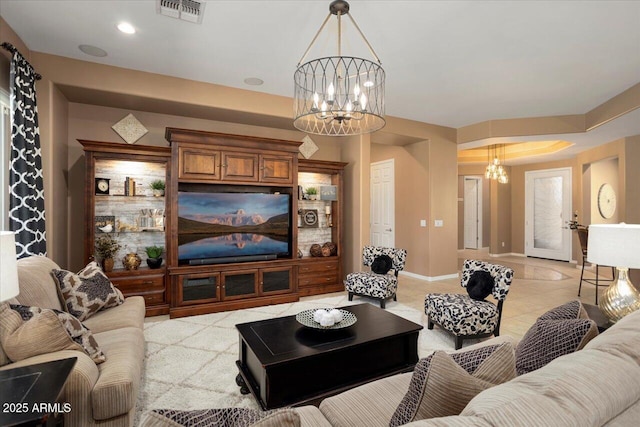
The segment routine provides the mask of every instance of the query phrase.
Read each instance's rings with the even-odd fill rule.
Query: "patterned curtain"
[[[40,78],[33,68],[14,47],[10,46],[9,50],[13,53],[10,74],[10,94],[11,148],[9,178],[10,188],[10,208],[9,215],[10,229],[16,233],[16,252],[18,258],[34,255],[46,255],[46,243],[43,179],[40,142],[36,102],[35,81]]]

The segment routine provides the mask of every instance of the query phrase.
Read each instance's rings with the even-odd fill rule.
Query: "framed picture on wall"
[[[323,200],[333,201],[337,200],[337,186],[333,185],[328,185],[330,186],[321,186],[320,189],[320,199]]]

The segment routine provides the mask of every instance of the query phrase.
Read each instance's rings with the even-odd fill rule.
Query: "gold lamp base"
[[[617,281],[611,284],[604,292],[598,304],[601,311],[614,323],[633,311],[640,309],[640,293],[631,282],[628,276],[628,268],[617,267],[618,277]]]

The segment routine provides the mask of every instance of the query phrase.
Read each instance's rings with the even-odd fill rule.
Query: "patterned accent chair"
[[[425,295],[425,313],[428,317],[428,329],[432,329],[435,323],[455,336],[455,349],[461,349],[463,339],[487,337],[493,335],[497,337],[499,333],[503,303],[508,293],[513,276],[513,270],[510,268],[477,260],[465,260],[462,271],[461,285],[465,290],[473,271],[480,270],[489,272],[495,281],[491,294],[498,304],[486,300],[480,301],[472,299],[466,294],[443,294],[435,293]]]
[[[381,255],[386,255],[390,257],[392,261],[392,267],[387,274],[377,274],[372,271],[366,272],[356,272],[348,274],[345,283],[345,288],[348,292],[348,297],[349,301],[353,301],[353,295],[366,296],[375,298],[379,300],[381,308],[385,309],[385,301],[392,297],[396,301],[396,296],[398,277],[398,272],[404,269],[407,255],[407,251],[403,249],[369,246],[363,247],[363,265],[371,267],[375,258]]]

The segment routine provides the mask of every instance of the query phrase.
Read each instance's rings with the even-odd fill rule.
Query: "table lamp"
[[[589,226],[588,233],[587,260],[592,263],[600,265],[613,266],[618,269],[617,280],[605,289],[598,305],[602,312],[614,322],[634,311],[640,309],[640,293],[630,281],[628,273],[629,268],[640,268],[640,224],[621,224],[597,224]]]
[[[17,266],[16,260],[15,237],[14,232],[6,231],[0,231],[0,303],[16,297],[19,293],[19,288]]]

